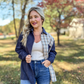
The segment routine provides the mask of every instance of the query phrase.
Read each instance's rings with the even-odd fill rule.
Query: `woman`
[[[42,26],[42,25],[44,21],[44,14],[41,8],[39,7],[34,7],[30,8],[30,9],[28,13],[28,18],[26,23],[23,28],[23,30],[21,34],[18,39],[15,51],[19,54],[19,58],[22,60],[21,65],[21,83],[19,84],[35,84],[37,81],[37,84],[50,84],[50,80],[54,82],[56,81],[56,78],[54,70],[51,64],[54,60],[56,55],[55,46],[54,40],[52,36],[48,33],[45,30]]]

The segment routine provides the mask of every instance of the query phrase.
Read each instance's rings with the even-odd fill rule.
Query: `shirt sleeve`
[[[21,41],[22,39],[22,34],[20,34],[19,38],[18,38],[15,50],[19,55],[19,57],[21,60],[25,60],[25,57],[28,55],[26,51],[25,52],[25,47],[23,46]]]
[[[53,63],[57,53],[55,50],[55,41],[54,41],[51,49],[49,53],[49,56],[47,60],[48,60],[52,63]],[[50,47],[50,46],[49,45],[49,47]]]

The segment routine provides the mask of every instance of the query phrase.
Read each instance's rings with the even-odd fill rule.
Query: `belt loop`
[[[41,60],[41,62],[42,64],[43,60]]]
[[[34,63],[37,63],[37,61],[34,61]]]

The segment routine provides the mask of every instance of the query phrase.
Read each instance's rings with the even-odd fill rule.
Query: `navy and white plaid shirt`
[[[43,54],[45,55],[43,55],[45,59],[48,59],[49,55],[49,53],[52,47],[54,42],[54,38],[48,33],[46,34],[41,34],[41,40],[43,47]],[[53,68],[52,63],[49,67],[50,74],[51,78],[52,83],[53,82],[57,81],[54,69]],[[48,44],[50,47],[48,49]]]

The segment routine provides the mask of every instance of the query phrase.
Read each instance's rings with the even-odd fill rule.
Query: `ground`
[[[84,40],[75,40],[71,39],[66,36],[60,36],[60,42],[62,45],[61,47],[57,46],[57,43],[56,36],[54,36],[56,44],[56,48],[57,54],[55,60],[53,64],[54,69],[56,73],[57,78],[57,82],[53,83],[54,84],[84,84]],[[0,84],[19,84],[20,78],[20,65],[21,61],[18,57],[18,55],[15,51],[16,40],[14,39],[1,39],[0,42]]]

